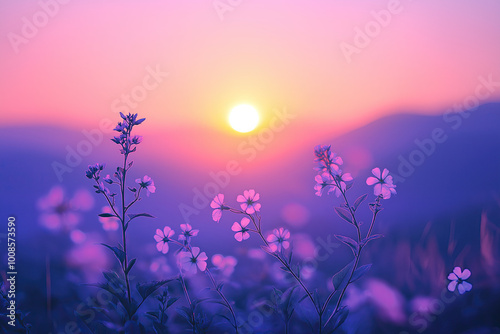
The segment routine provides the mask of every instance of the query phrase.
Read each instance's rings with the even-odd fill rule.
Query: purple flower
[[[92,179],[99,180],[100,176],[100,172],[104,169],[105,166],[106,165],[97,163],[98,164],[93,165],[89,165],[87,170],[86,173],[87,178]]]
[[[147,196],[151,195],[149,194],[151,193],[155,193],[156,189],[154,182],[149,176],[145,175],[142,179],[139,178],[134,181],[139,184],[141,188],[145,188],[147,191]]]
[[[396,185],[393,184],[393,178],[389,175],[389,171],[385,168],[382,173],[379,168],[375,168],[371,170],[375,177],[368,177],[366,181],[367,185],[375,185],[374,190],[374,194],[377,196],[383,196],[384,199],[389,199],[391,196],[391,194],[396,194]]]
[[[191,252],[185,251],[179,253],[179,263],[182,269],[190,273],[195,274],[197,273],[197,267],[201,271],[205,271],[207,266],[206,261],[208,258],[205,252],[200,252],[200,248],[196,247],[192,247]]]
[[[340,169],[338,173],[333,178],[330,173],[326,172],[322,174],[315,177],[315,181],[318,183],[314,187],[317,196],[322,196],[324,190],[326,189],[328,194],[334,192],[338,198],[346,189],[346,182],[354,180],[353,179],[350,173],[343,173]]]
[[[164,254],[168,253],[169,247],[168,242],[169,242],[173,239],[171,239],[175,232],[169,227],[165,226],[163,230],[157,229],[154,238],[157,243],[156,247],[158,248],[156,249]]]
[[[191,238],[192,237],[197,236],[199,232],[199,230],[194,230],[190,224],[181,224],[180,227],[182,231],[178,238],[180,240],[189,242]]]
[[[224,195],[222,194],[218,194],[213,200],[210,205],[214,210],[213,209],[212,216],[213,220],[217,222],[217,224],[220,220],[222,215],[222,211],[226,209],[228,209],[224,204]]]
[[[343,163],[343,159],[335,154],[337,153],[331,152],[331,145],[317,145],[315,148],[315,157],[316,155],[315,161],[318,165],[314,169],[320,173],[326,173],[324,172],[330,173],[333,175],[337,175],[340,171],[340,167]]]
[[[278,229],[274,229],[272,234],[268,235],[266,239],[272,252],[280,251],[281,253],[282,249],[288,249],[290,244],[288,240],[290,237],[290,232],[282,227]]]
[[[256,212],[256,211],[260,211],[261,205],[260,203],[255,202],[259,200],[260,196],[259,194],[255,192],[256,191],[252,189],[250,190],[245,190],[243,195],[238,195],[237,200],[237,201],[241,203],[240,205],[243,211],[244,211],[249,214],[252,214]]]
[[[237,241],[242,242],[240,241],[246,240],[250,237],[249,230],[247,227],[249,225],[250,221],[247,217],[243,217],[241,221],[241,223],[235,222],[232,226],[232,231],[236,232],[235,236],[234,236]]]
[[[453,292],[458,286],[458,290],[460,294],[464,294],[466,292],[470,291],[472,288],[472,284],[469,283],[464,280],[468,279],[471,275],[471,273],[469,269],[465,269],[464,268],[463,273],[461,268],[459,267],[455,267],[453,271],[453,272],[448,275],[448,279],[452,281],[448,284],[448,291]]]
[[[143,139],[143,137],[141,136],[134,136],[131,141],[132,144],[136,144],[136,145],[141,143]]]
[[[318,183],[314,186],[314,190],[317,192],[315,194],[318,196],[322,196],[324,190],[326,189],[328,194],[329,193],[333,191],[335,186],[333,178],[329,173],[325,172],[320,175],[315,176],[315,181]]]

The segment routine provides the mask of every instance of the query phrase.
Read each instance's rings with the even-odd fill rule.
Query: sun
[[[243,104],[234,107],[230,112],[229,117],[229,123],[232,128],[236,131],[242,133],[246,133],[251,131],[255,129],[259,122],[259,115],[257,110],[253,107],[249,105]]]

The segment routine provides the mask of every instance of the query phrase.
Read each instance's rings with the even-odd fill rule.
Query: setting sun
[[[244,133],[249,132],[255,129],[259,122],[259,115],[256,109],[249,105],[238,105],[232,109],[229,115],[229,123],[233,129],[239,132]]]

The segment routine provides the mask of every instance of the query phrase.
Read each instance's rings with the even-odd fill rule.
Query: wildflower
[[[207,265],[206,261],[208,258],[205,252],[200,252],[200,247],[192,247],[190,252],[184,251],[179,253],[179,261],[181,268],[189,272],[195,274],[197,271],[197,267],[201,271],[205,271]]]
[[[177,239],[189,242],[191,237],[197,236],[199,232],[199,230],[193,230],[191,225],[189,224],[181,224],[180,227],[182,231],[182,232]]]
[[[448,284],[448,290],[451,292],[456,291],[454,290],[458,287],[459,294],[463,294],[466,292],[471,290],[473,285],[465,281],[467,279],[471,276],[471,274],[470,270],[466,269],[463,270],[459,267],[455,267],[453,271],[453,272],[448,275],[448,279],[452,281]]]
[[[391,196],[391,194],[396,194],[396,185],[393,184],[393,178],[389,174],[389,170],[385,169],[381,172],[379,168],[375,168],[371,170],[375,177],[368,177],[366,181],[367,185],[375,185],[374,190],[374,194],[377,196],[383,196],[384,199],[389,199]]]
[[[348,182],[353,180],[353,179],[350,173],[342,173],[342,171],[339,171],[339,172],[335,177],[336,182],[336,186],[334,190],[337,197],[341,196],[341,192],[345,192],[347,187],[345,182]]]
[[[236,240],[240,242],[249,238],[250,236],[249,232],[247,232],[251,230],[246,227],[249,225],[250,221],[247,217],[243,217],[241,221],[241,223],[235,222],[232,226],[232,231],[237,232],[234,236]]]
[[[105,165],[97,163],[98,164],[93,165],[89,165],[87,170],[86,173],[87,178],[92,179],[99,180],[100,176],[100,172],[104,169]]]
[[[212,216],[213,220],[217,222],[217,224],[220,220],[222,215],[222,211],[226,209],[229,209],[223,204],[224,199],[224,195],[222,194],[218,194],[213,200],[210,205],[214,210],[213,209]]]
[[[318,165],[314,169],[320,173],[326,172],[336,176],[340,171],[340,167],[343,163],[342,158],[335,153],[331,151],[331,145],[317,145],[315,148],[315,157],[316,155],[315,161]]]
[[[135,136],[131,139],[131,143],[136,145],[141,143],[143,139],[143,137],[141,136]]]
[[[334,190],[334,181],[331,175],[330,174],[325,172],[320,175],[315,176],[315,181],[318,183],[314,186],[314,190],[316,190],[316,195],[318,196],[322,196],[324,190],[326,189],[328,194],[329,193]]]
[[[142,179],[139,178],[134,181],[139,184],[141,188],[145,188],[147,191],[147,196],[151,195],[149,194],[151,193],[155,193],[156,189],[154,182],[149,176],[145,175]]]
[[[104,182],[108,183],[109,184],[113,184],[114,182],[111,178],[109,174],[107,174],[104,178],[104,180],[103,178]]]
[[[237,263],[237,259],[236,258],[232,256],[228,256],[224,257],[224,256],[220,254],[216,254],[212,256],[211,260],[212,264],[218,268],[224,276],[228,277],[232,274]]]
[[[266,239],[272,252],[280,251],[280,252],[284,249],[288,249],[290,244],[288,240],[290,237],[290,232],[282,227],[278,229],[274,229],[272,234],[268,235]]]
[[[259,200],[260,196],[259,194],[255,192],[256,191],[252,189],[250,190],[245,190],[243,195],[238,195],[237,200],[237,201],[241,203],[240,205],[243,211],[244,211],[249,214],[252,214],[256,212],[256,211],[260,211],[261,205],[260,203],[255,202]]]
[[[106,231],[115,231],[118,229],[119,225],[119,219],[115,217],[99,217],[99,220],[102,225],[103,229]],[[105,213],[114,214],[109,206],[106,206],[102,208],[103,213]]]
[[[94,192],[98,193],[102,193],[106,195],[110,196],[111,194],[110,190],[105,186],[103,182],[99,182],[98,185],[94,185],[94,188],[97,190]]]
[[[168,242],[170,242],[175,232],[169,227],[165,226],[163,230],[157,229],[154,238],[157,243],[156,247],[158,248],[156,249],[164,254],[168,253],[169,247]]]
[[[338,198],[344,190],[345,191],[347,187],[345,182],[352,181],[353,179],[350,173],[343,173],[340,169],[337,174],[332,178],[331,174],[326,172],[322,174],[315,177],[315,181],[318,183],[314,187],[317,196],[321,196],[324,190],[327,189],[327,194],[334,192]]]

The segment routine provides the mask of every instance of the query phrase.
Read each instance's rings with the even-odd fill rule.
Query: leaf
[[[130,191],[135,193],[137,190],[134,186],[134,188],[130,187],[127,188],[130,190]]]
[[[332,282],[334,289],[334,291],[336,291],[349,279],[348,276],[350,273],[354,264],[354,260],[349,263],[332,277]]]
[[[117,217],[116,215],[109,213],[102,213],[97,216],[107,218],[110,217]]]
[[[374,235],[373,235],[368,238],[363,239],[362,243],[364,247],[368,242],[376,239],[382,238],[385,236],[381,234],[376,234]]]
[[[146,316],[148,316],[154,319],[158,320],[159,318],[159,312],[157,311],[148,311],[147,313],[146,311]]]
[[[346,320],[349,313],[349,309],[345,306],[340,308],[339,308],[335,314],[333,316],[325,325],[325,332],[331,334],[329,333],[334,333],[336,329],[338,329],[345,321]]]
[[[339,235],[335,235],[336,238],[340,241],[344,243],[349,246],[352,250],[355,256],[358,252],[359,248],[359,243],[354,240],[353,239],[346,236]]]
[[[140,213],[138,214],[128,214],[129,218],[129,222],[130,221],[136,218],[140,217],[157,218],[147,213]]]
[[[168,283],[173,280],[169,280],[155,281],[147,283],[141,284],[142,283],[137,283],[136,288],[139,293],[143,299],[144,300],[146,299],[159,288],[164,285]]]
[[[356,211],[361,203],[366,199],[367,195],[368,194],[363,194],[365,195],[362,195],[356,199],[353,205],[353,211]]]
[[[215,316],[219,316],[223,318],[230,324],[234,327],[235,325],[233,324],[233,320],[232,320],[228,317],[224,315],[220,314],[215,314]]]
[[[173,304],[180,298],[178,297],[173,297],[175,298],[170,298],[167,303],[166,306],[166,308],[168,308]]]
[[[127,266],[126,271],[125,269],[125,274],[128,274],[134,265],[136,261],[136,258],[135,258],[131,260]]]
[[[188,308],[184,306],[183,306],[176,308],[176,311],[192,325],[193,325],[193,321],[191,313],[191,309]]]
[[[350,223],[351,224],[353,224],[350,212],[347,210],[343,208],[339,207],[335,207],[335,210],[338,215],[343,219]]]
[[[360,267],[355,270],[352,277],[350,282],[352,283],[359,279],[360,278],[367,272],[368,272],[372,265],[373,264],[368,264]]]
[[[124,251],[116,247],[113,247],[103,243],[100,244],[108,248],[113,251],[115,255],[123,267],[126,255]]]

